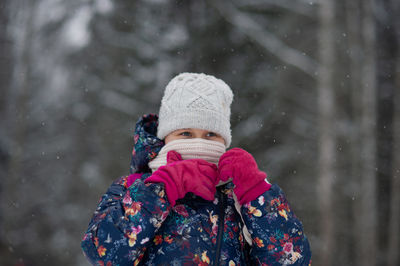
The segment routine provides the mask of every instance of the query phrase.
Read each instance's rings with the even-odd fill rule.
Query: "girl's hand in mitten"
[[[202,159],[195,159],[183,160],[180,154],[174,150],[167,153],[167,165],[161,167],[153,173],[150,177],[145,180],[145,183],[164,183],[167,196],[170,203],[173,207],[175,204],[177,199],[180,199],[184,197],[186,193],[191,192],[207,200],[214,200],[214,196],[216,191],[215,185],[218,180],[218,175],[217,166]]]
[[[234,148],[224,153],[220,158],[218,166],[219,178],[223,181],[227,181],[230,177],[235,185],[234,192],[238,199],[240,204],[244,204],[256,199],[257,198],[266,191],[270,189],[271,184],[266,181],[266,173],[259,170],[256,162],[252,155],[246,151],[240,148]]]

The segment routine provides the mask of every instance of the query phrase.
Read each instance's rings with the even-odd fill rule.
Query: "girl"
[[[259,170],[251,154],[240,148],[227,149],[231,144],[230,107],[233,97],[232,91],[225,82],[210,75],[191,73],[182,73],[171,80],[165,90],[158,116],[152,114],[143,116],[136,124],[130,174],[115,181],[101,199],[82,241],[83,251],[92,264],[99,265],[309,265],[311,261],[311,251],[301,223],[291,210],[282,190],[276,184],[272,185],[267,181],[265,172]]]

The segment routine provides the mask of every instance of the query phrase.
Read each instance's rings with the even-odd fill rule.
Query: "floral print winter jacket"
[[[255,200],[241,207],[241,216],[235,209],[233,195],[233,186],[231,182],[218,187],[214,201],[207,201],[191,193],[186,194],[185,198],[178,200],[174,208],[169,204],[162,184],[143,183],[151,174],[147,163],[156,156],[164,143],[155,136],[158,120],[156,115],[150,114],[142,117],[136,125],[130,175],[121,177],[114,182],[102,197],[82,241],[83,252],[93,265],[309,265],[311,261],[310,247],[300,222],[293,213],[281,189],[276,185]],[[252,241],[251,247],[247,243],[242,232],[244,223],[250,233]]]

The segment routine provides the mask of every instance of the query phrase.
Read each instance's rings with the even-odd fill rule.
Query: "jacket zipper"
[[[225,200],[225,196],[221,191],[218,196],[219,203],[218,201],[219,209],[219,219],[218,228],[217,241],[216,260],[216,264],[214,265],[220,265],[221,244],[222,242],[223,233],[224,225],[225,207],[226,203]]]

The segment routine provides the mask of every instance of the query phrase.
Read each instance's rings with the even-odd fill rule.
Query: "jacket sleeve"
[[[271,188],[256,199],[242,206],[241,211],[244,222],[252,238],[252,246],[250,250],[250,258],[254,264],[261,265],[311,265],[311,252],[308,240],[304,233],[302,224],[292,211],[283,192],[278,185],[274,184]]]
[[[128,187],[130,175],[120,178],[113,183],[102,197],[94,214],[87,230],[82,240],[81,245],[85,255],[93,265],[136,265],[143,257],[144,253],[153,240],[155,234],[169,213],[170,205],[166,199],[163,184],[144,184],[145,174]]]

